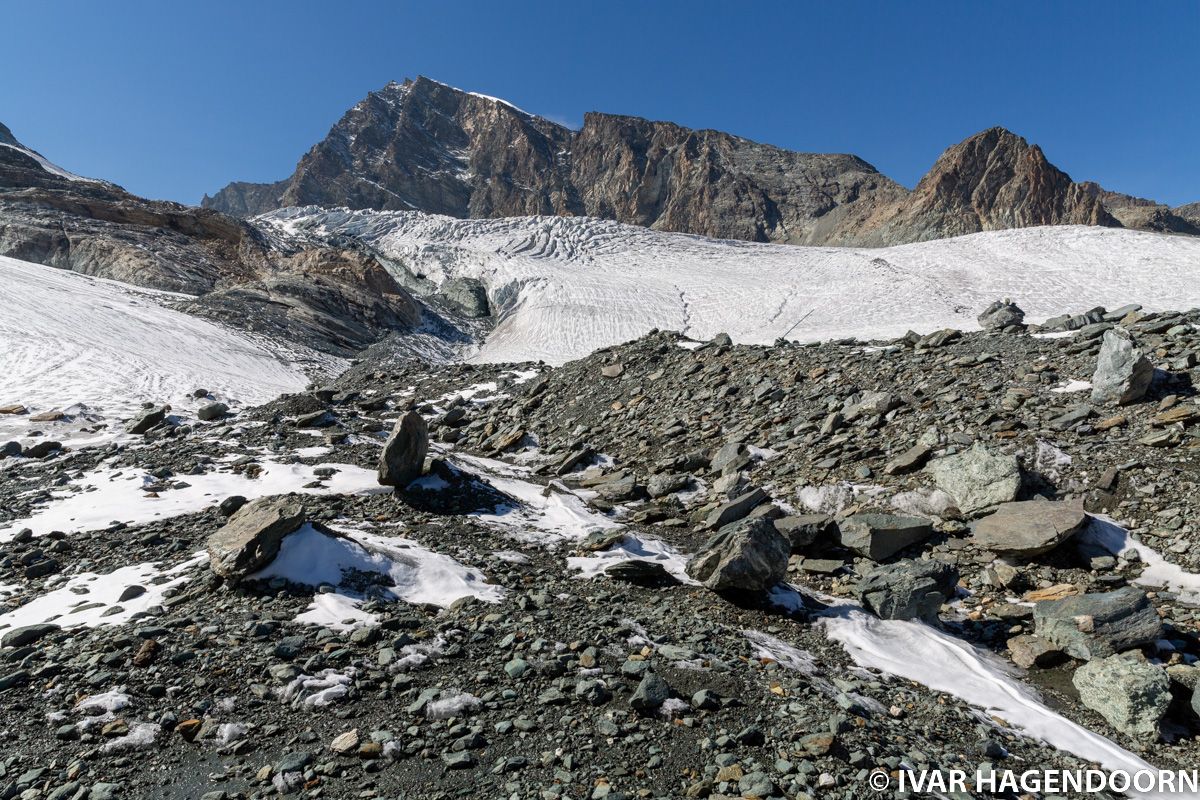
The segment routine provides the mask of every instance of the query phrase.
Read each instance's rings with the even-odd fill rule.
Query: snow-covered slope
[[[698,340],[725,331],[740,342],[768,343],[781,336],[801,340],[886,337],[947,327],[974,328],[976,315],[995,299],[1012,296],[1033,321],[1066,312],[1137,302],[1149,307],[1186,308],[1200,303],[1200,239],[1095,227],[1065,226],[999,231],[896,247],[867,249],[766,245],[657,232],[590,218],[530,217],[489,220],[462,220],[413,212],[329,211],[310,208],[277,211],[259,220],[292,231],[312,230],[356,235],[435,283],[466,275],[484,281],[502,320],[474,359],[483,361],[542,359],[557,364],[605,346],[638,337],[653,328],[680,330]]]
[[[0,142],[0,147],[10,148],[32,158],[46,171],[54,175],[74,181],[81,181],[91,183],[103,183],[99,181],[83,177],[70,172],[54,164],[35,151],[21,145],[4,142]]]
[[[56,409],[67,411],[83,406],[111,423],[133,413],[143,401],[166,402],[179,407],[196,388],[206,388],[222,399],[253,403],[265,402],[282,392],[302,390],[308,380],[301,371],[242,334],[166,307],[162,302],[172,296],[138,289],[121,284],[0,256],[0,380],[0,406],[20,403],[34,412]],[[21,434],[30,424],[27,416],[0,414],[0,438]],[[58,438],[54,424],[34,424]]]

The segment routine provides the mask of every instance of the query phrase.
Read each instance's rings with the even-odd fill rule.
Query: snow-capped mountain
[[[533,215],[591,216],[662,230],[760,242],[820,245],[893,245],[992,230],[1048,225],[1081,224],[1200,234],[1200,225],[1181,210],[1107,191],[1093,183],[1079,184],[1049,162],[1039,147],[1000,127],[985,130],[946,150],[911,193],[855,155],[794,152],[713,130],[692,130],[671,123],[603,113],[588,113],[578,131],[527,113],[509,103],[420,78],[387,85],[358,103],[300,160],[292,176],[272,184],[233,183],[202,202],[204,206],[245,217],[282,207],[311,205],[383,210],[415,210],[467,219]]]

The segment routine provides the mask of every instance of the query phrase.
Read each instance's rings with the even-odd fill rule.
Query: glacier
[[[467,220],[414,212],[382,212],[308,207],[277,210],[257,219],[264,227],[292,235],[350,235],[362,240],[415,275],[438,284],[457,277],[476,278],[486,284],[498,324],[469,360],[488,362],[539,360],[556,365],[640,336],[654,328],[680,331],[697,340],[728,332],[736,343],[768,344],[781,337],[803,341],[886,338],[943,328],[976,329],[975,316],[994,300],[1011,296],[1033,321],[1068,312],[1138,303],[1150,309],[1181,309],[1200,304],[1200,242],[1198,238],[1087,226],[1052,226],[988,232],[887,248],[845,248],[760,244],[661,232],[599,219],[579,217],[523,217]]]

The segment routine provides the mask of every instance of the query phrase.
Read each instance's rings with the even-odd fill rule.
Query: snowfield
[[[603,347],[639,337],[653,328],[677,330],[699,340],[723,331],[743,343],[769,343],[780,337],[807,341],[849,337],[882,338],[949,327],[976,329],[975,317],[993,300],[1011,296],[1033,321],[1103,305],[1111,309],[1134,301],[1151,308],[1185,309],[1200,303],[1200,239],[1097,227],[1063,226],[989,232],[949,239],[878,249],[768,245],[659,232],[592,218],[531,217],[467,221],[415,212],[375,212],[302,208],[281,210],[258,218],[262,224],[288,232],[353,234],[436,284],[463,275],[484,281],[501,320],[473,361],[543,360],[556,365]]]
[[[166,307],[162,302],[175,296],[0,256],[0,306],[8,310],[0,319],[0,405],[22,404],[34,412],[50,410],[85,410],[112,423],[131,415],[145,401],[166,402],[178,407],[196,388],[206,388],[221,400],[257,404],[287,392],[302,390],[308,381],[304,373],[246,336],[215,324]],[[0,435],[22,433],[31,423],[22,415],[0,415]],[[59,437],[54,423],[35,425]]]

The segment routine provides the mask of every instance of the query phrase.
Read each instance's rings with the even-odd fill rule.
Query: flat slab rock
[[[282,539],[303,525],[306,520],[304,507],[300,501],[289,496],[262,499],[248,504],[239,509],[224,526],[208,538],[207,545],[212,572],[236,581],[266,566],[278,555]]]
[[[906,547],[923,541],[931,536],[933,531],[930,521],[922,518],[879,513],[859,513],[838,522],[839,538],[841,545],[876,562],[888,558]]]
[[[1089,519],[1080,504],[1071,502],[1021,501],[1002,504],[996,512],[978,521],[974,527],[973,542],[977,547],[1003,555],[1030,557],[1050,551],[1086,527]]]

